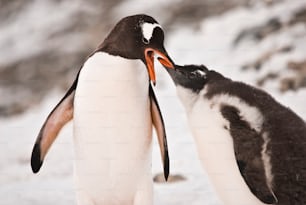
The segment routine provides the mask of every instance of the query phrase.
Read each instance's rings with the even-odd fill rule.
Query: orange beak
[[[148,49],[145,49],[145,58],[148,71],[150,79],[153,83],[154,86],[156,83],[156,77],[154,67],[154,54],[156,54],[158,55],[158,59],[160,63],[164,66],[168,68],[174,68],[174,67],[173,63],[172,63],[167,55],[162,52],[155,49],[150,48],[146,48]]]

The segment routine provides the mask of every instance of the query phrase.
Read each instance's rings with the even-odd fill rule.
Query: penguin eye
[[[142,38],[142,42],[145,44],[149,44],[149,40],[145,39],[147,38]]]

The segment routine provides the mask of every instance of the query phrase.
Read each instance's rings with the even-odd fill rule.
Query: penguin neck
[[[81,77],[87,80],[93,82],[90,84],[96,84],[97,88],[98,89],[102,87],[111,87],[112,92],[117,92],[122,94],[120,95],[131,94],[137,94],[137,92],[142,93],[138,90],[143,90],[143,94],[147,94],[148,90],[149,79],[146,68],[140,60],[134,60],[123,58],[119,56],[115,56],[105,52],[96,52],[86,61],[82,69],[81,73]]]
[[[176,86],[177,94],[180,100],[185,108],[187,112],[187,114],[189,114],[198,98],[200,96],[199,93],[193,91],[193,90],[180,85],[178,85]]]
[[[193,106],[200,96],[204,96],[207,92],[210,86],[209,85],[222,83],[224,81],[229,80],[223,76],[219,73],[208,69],[204,66],[197,66],[191,65],[185,66],[181,66],[175,65],[176,69],[167,69],[167,70],[175,84],[177,88],[177,92],[180,99],[184,105],[187,111],[192,109]]]

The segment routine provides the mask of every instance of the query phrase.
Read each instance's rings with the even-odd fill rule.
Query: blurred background
[[[122,17],[139,13],[143,13],[153,16],[162,26],[165,32],[165,44],[169,54],[177,64],[203,64],[233,79],[245,82],[263,89],[270,93],[279,101],[289,107],[306,121],[306,0],[156,0],[152,1],[134,0],[0,0],[0,205],[22,204],[27,205],[75,204],[73,185],[73,175],[72,166],[73,156],[72,125],[70,124],[63,130],[48,155],[41,171],[38,175],[32,175],[29,162],[32,147],[43,121],[73,82],[77,72],[85,59],[106,36],[109,31]],[[177,98],[174,87],[170,79],[161,67],[157,66],[157,83],[156,90],[167,128],[171,161],[172,174],[175,175],[172,183],[159,183],[156,178],[155,191],[155,204],[166,205],[200,204],[215,205],[220,204],[198,160],[192,137],[188,129],[184,111]],[[153,150],[153,175],[161,173],[161,164],[156,143]]]

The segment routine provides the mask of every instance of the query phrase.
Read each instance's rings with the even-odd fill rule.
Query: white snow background
[[[284,71],[284,61],[289,58],[298,60],[306,58],[306,27],[302,24],[298,24],[285,31],[270,35],[260,42],[255,42],[250,39],[240,44],[233,50],[232,43],[236,35],[244,28],[257,25],[272,17],[279,16],[284,20],[300,7],[306,4],[304,0],[287,0],[268,8],[259,3],[253,8],[237,8],[219,16],[203,19],[198,30],[178,25],[171,33],[165,33],[166,47],[170,56],[178,64],[205,64],[208,68],[213,69],[233,79],[255,85],[255,78],[272,70],[280,72]],[[36,176],[32,173],[29,161],[33,145],[40,128],[47,116],[63,95],[60,91],[54,91],[38,106],[29,110],[22,115],[5,119],[0,119],[0,205],[60,205],[75,204],[73,185],[73,173],[72,164],[73,158],[72,127],[71,123],[63,129],[47,155],[41,170]],[[161,66],[156,63],[157,83],[155,89],[165,121],[170,154],[171,174],[180,174],[188,179],[185,181],[176,183],[154,184],[154,205],[219,205],[218,200],[198,160],[193,140],[187,125],[184,110],[176,96],[174,85]],[[284,93],[278,91],[277,83],[271,82],[262,87],[271,94],[279,101],[294,110],[306,121],[306,89],[301,89],[295,92],[291,91]],[[269,60],[259,72],[251,71],[243,71],[239,68],[255,56],[259,56],[264,51],[274,47],[281,47],[289,43],[295,47],[294,52],[279,55]],[[160,14],[156,13],[156,9],[150,13],[150,8],[157,8],[162,1],[146,4],[141,1],[132,0],[119,7],[117,13],[119,17],[140,12],[150,14],[158,20]],[[161,172],[162,168],[158,145],[154,137],[153,158],[152,169],[154,174]],[[132,9],[129,3],[137,4],[141,6]],[[28,43],[35,44],[36,39],[31,37]],[[21,49],[18,55],[29,55]],[[10,28],[10,32],[14,32],[14,28]]]

